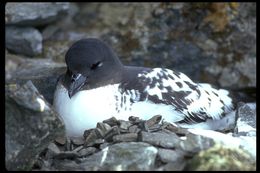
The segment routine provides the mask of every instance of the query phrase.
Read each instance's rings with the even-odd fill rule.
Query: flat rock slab
[[[84,167],[84,170],[95,170],[95,168],[99,168],[99,170],[106,170],[113,171],[111,170],[121,171],[125,171],[129,170],[133,171],[142,170],[151,170],[154,164],[155,160],[158,150],[154,147],[146,143],[140,142],[121,142],[123,143],[118,143],[107,147],[105,148],[101,151],[85,159],[80,165],[80,167]]]
[[[169,134],[160,132],[151,133],[145,132],[140,132],[139,135],[138,139],[143,142],[149,143],[149,144],[162,147],[165,148],[174,148],[179,146],[180,139],[177,135],[173,133]]]

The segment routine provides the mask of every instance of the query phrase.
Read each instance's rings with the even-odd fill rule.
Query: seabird
[[[62,118],[65,124],[66,130],[68,136],[82,136],[85,130],[91,128],[95,128],[97,122],[100,122],[113,116],[118,119],[127,120],[131,116],[136,116],[142,119],[148,119],[155,115],[162,115],[162,118],[166,121],[174,123],[182,127],[190,128],[217,129],[218,120],[220,120],[233,110],[233,105],[232,100],[227,90],[215,88],[209,84],[201,83],[195,83],[183,73],[177,71],[164,68],[152,68],[129,66],[124,66],[121,62],[116,54],[107,44],[96,38],[88,38],[77,41],[70,47],[65,56],[65,61],[67,65],[67,71],[59,79],[54,96],[54,106],[56,110]]]

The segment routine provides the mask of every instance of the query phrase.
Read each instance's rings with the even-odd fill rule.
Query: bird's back
[[[131,104],[135,105],[147,103],[148,104],[143,105],[143,110],[147,110],[147,113],[150,112],[149,105],[152,109],[156,109],[154,113],[165,115],[171,121],[179,123],[187,123],[189,124],[203,122],[209,119],[214,119],[212,120],[220,119],[226,114],[230,112],[233,106],[232,101],[227,90],[213,88],[210,84],[195,83],[185,75],[185,74],[167,69],[160,68],[148,69],[149,68],[143,69],[129,68],[128,71],[134,70],[135,76],[128,80],[122,82],[119,87],[123,98],[125,95],[130,97]],[[145,115],[145,111],[142,111]]]

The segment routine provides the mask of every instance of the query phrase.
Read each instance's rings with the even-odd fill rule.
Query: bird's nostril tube
[[[76,73],[75,75],[74,73],[71,78],[71,82],[75,82],[75,81],[77,77]]]

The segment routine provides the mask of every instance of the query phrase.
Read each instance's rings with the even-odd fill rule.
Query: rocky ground
[[[6,34],[5,93],[5,129],[6,169],[11,170],[256,170],[256,105],[255,101],[256,89],[256,3],[250,3],[105,3],[7,3],[5,9]],[[127,121],[113,119],[98,123],[96,128],[87,130],[81,139],[64,139],[64,125],[52,108],[53,93],[58,76],[65,71],[64,56],[69,46],[76,40],[87,37],[97,37],[108,43],[113,47],[124,64],[151,67],[165,67],[183,72],[195,81],[211,83],[219,87],[224,87],[236,92],[241,102],[233,113],[236,117],[232,127],[227,131],[220,132],[204,130],[184,129],[176,127],[168,122],[161,122],[159,114],[147,121],[132,117]]]

